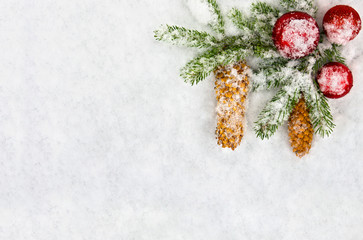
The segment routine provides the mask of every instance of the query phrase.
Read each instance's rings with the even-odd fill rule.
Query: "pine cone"
[[[290,116],[288,126],[289,131],[290,143],[293,149],[297,156],[301,158],[308,153],[311,147],[313,136],[313,127],[310,119],[308,110],[303,95],[294,108]]]
[[[240,143],[244,133],[245,111],[245,104],[249,88],[249,68],[245,63],[241,62],[234,65],[222,66],[218,67],[214,72],[216,79],[215,84],[215,88],[217,103],[217,112],[218,122],[216,132],[219,146],[221,144],[223,148],[227,147],[234,150]]]

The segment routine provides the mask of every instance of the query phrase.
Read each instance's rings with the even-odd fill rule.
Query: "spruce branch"
[[[183,27],[166,25],[162,25],[159,29],[154,31],[155,35],[153,36],[159,41],[168,42],[175,45],[190,47],[204,48],[208,48],[213,47],[219,44],[215,37],[206,32],[194,30],[187,29]]]
[[[271,40],[272,31],[274,26],[274,21],[275,23],[280,14],[280,10],[264,2],[256,2],[252,4],[251,10],[252,14],[252,18],[254,19],[255,23],[255,31],[258,32],[262,39],[269,40]]]
[[[254,22],[250,19],[242,14],[242,12],[235,8],[233,8],[228,15],[228,16],[230,19],[235,25],[235,26],[241,30],[246,34],[252,34],[250,33],[254,31]]]
[[[253,45],[258,47],[265,44],[266,49],[274,49],[271,37],[272,34],[273,24],[279,15],[279,10],[276,8],[266,3],[262,2],[257,2],[252,4],[249,17],[234,7],[230,12],[228,16],[237,28],[241,30],[243,34],[248,36],[248,41],[250,41]],[[262,54],[258,51],[254,52],[258,57],[262,57]]]
[[[337,46],[332,46],[324,50],[323,55],[317,49],[313,56],[309,56],[296,60],[287,60],[276,58],[272,58],[261,63],[259,67],[254,73],[254,82],[253,89],[256,90],[263,88],[268,89],[272,87],[282,87],[278,93],[274,98],[264,109],[260,115],[255,128],[256,133],[260,138],[270,137],[277,129],[280,124],[287,119],[285,113],[292,113],[290,111],[294,105],[284,104],[280,104],[278,114],[286,118],[279,121],[274,121],[279,124],[271,124],[276,117],[276,111],[270,106],[279,98],[287,99],[283,95],[283,89],[293,89],[304,94],[312,122],[315,132],[319,134],[323,137],[332,133],[334,127],[333,118],[326,98],[318,89],[317,82],[311,77],[315,75],[315,69],[326,61],[332,61],[341,55]]]
[[[233,46],[223,50],[219,48],[214,48],[210,50],[195,58],[186,64],[181,70],[181,77],[183,77],[185,81],[191,83],[192,85],[197,84],[204,79],[219,66],[222,66],[234,63],[243,60],[247,56],[251,54],[251,50],[247,49],[246,46]]]
[[[250,17],[244,16],[238,9],[233,9],[230,14],[232,20],[242,31],[241,35],[230,36],[226,36],[224,30],[225,23],[222,16],[221,12],[216,0],[202,0],[208,5],[212,15],[212,19],[209,23],[210,27],[218,34],[218,38],[206,32],[187,29],[183,27],[164,25],[158,30],[155,31],[155,38],[160,41],[168,42],[175,45],[202,48],[206,48],[207,51],[190,61],[181,70],[181,75],[186,82],[190,82],[192,85],[198,83],[205,78],[220,65],[225,65],[237,62],[243,60],[248,56],[257,56],[263,58],[270,56],[274,56],[276,52],[271,39],[271,31],[272,27],[271,19],[277,15],[277,10],[268,4],[262,3],[257,3],[252,6],[253,12]],[[269,12],[266,17],[262,14]]]
[[[345,64],[346,60],[341,54],[341,46],[336,44],[332,44],[333,51],[334,53],[335,61],[340,62],[340,63]]]
[[[184,79],[185,82],[189,82],[192,85],[197,84],[204,79],[218,66],[215,60],[216,55],[219,53],[219,49],[215,48],[213,48],[188,62],[181,70],[180,76]]]
[[[270,75],[268,79],[264,81],[264,78],[266,74],[262,72],[258,72],[260,73],[254,73],[254,81],[252,87],[252,91],[256,91],[264,89],[268,90],[272,88],[278,88],[287,83],[292,81],[293,79],[291,76],[283,74],[282,72],[276,72]]]
[[[285,12],[296,11],[301,11],[306,12],[314,17],[315,17],[317,11],[317,7],[315,3],[315,0],[280,0],[280,4],[284,9]]]
[[[275,7],[272,6],[265,2],[254,2],[256,3],[252,3],[251,10],[251,12],[257,15],[266,19],[266,21],[271,20],[272,16],[278,19],[280,11]]]
[[[245,59],[248,56],[252,55],[253,53],[251,49],[248,48],[251,46],[246,46],[246,44],[242,45],[238,45],[229,47],[224,50],[219,54],[216,56],[216,60],[218,63],[218,64],[223,66],[241,61]]]
[[[272,57],[277,56],[276,52],[274,51],[275,47],[271,44],[270,43],[266,43],[263,39],[260,39],[256,37],[254,40],[250,40],[251,44],[252,43],[254,55],[262,59],[268,58]]]
[[[317,90],[315,86],[311,86],[310,88],[303,90],[307,105],[309,109],[310,115],[315,132],[319,134],[322,138],[328,136],[332,133],[335,126],[333,122],[333,117],[326,97],[318,90]]]
[[[258,118],[259,118],[254,128],[256,135],[262,139],[266,138],[270,138],[277,130],[289,117],[295,105],[301,96],[299,88],[295,89],[292,89],[288,87],[284,86],[278,92],[272,99],[265,107],[260,114]]]
[[[225,23],[222,15],[218,4],[216,1],[217,0],[205,0],[207,3],[213,16],[212,15],[212,20],[209,22],[209,26],[217,33],[223,35],[225,34],[225,30],[224,29]]]
[[[288,83],[288,81],[292,78],[291,74],[287,74],[288,72],[286,68],[288,61],[287,59],[280,57],[275,58],[268,58],[263,60],[259,65],[257,69],[253,72],[253,76],[254,82],[253,80],[252,91],[256,91],[264,89],[277,88]]]
[[[315,74],[324,64],[331,62],[339,62],[343,64],[345,64],[345,59],[341,54],[340,50],[341,50],[339,45],[335,44],[332,44],[330,48],[328,48],[323,51],[322,51],[318,49],[315,51],[315,55],[317,59],[313,69]]]

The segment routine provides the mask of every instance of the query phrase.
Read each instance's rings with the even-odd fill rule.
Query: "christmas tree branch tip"
[[[203,0],[206,1],[209,7],[212,14],[212,19],[209,24],[209,25],[217,34],[221,34],[223,37],[225,33],[225,22],[223,17],[219,6],[216,0]]]
[[[260,114],[254,128],[256,135],[262,139],[266,138],[270,138],[285,121],[287,121],[293,108],[299,99],[301,95],[300,93],[300,89],[296,89],[293,91],[287,87],[282,87],[278,92],[272,99],[265,107]]]
[[[170,43],[175,45],[182,46],[191,47],[204,48],[208,48],[216,46],[220,44],[215,37],[206,32],[202,31],[187,29],[183,27],[166,25],[162,25],[159,29],[154,31],[155,36],[156,40]]]

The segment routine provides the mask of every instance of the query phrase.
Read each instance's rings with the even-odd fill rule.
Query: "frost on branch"
[[[187,29],[183,27],[176,26],[162,25],[159,29],[154,31],[155,35],[154,36],[157,40],[167,42],[176,45],[190,47],[207,48],[217,46],[219,43],[215,37],[206,32],[202,32],[200,31]]]
[[[287,121],[295,105],[299,100],[302,94],[304,95],[315,131],[324,137],[330,134],[334,127],[332,115],[326,99],[317,88],[313,78],[314,66],[317,64],[316,57],[307,57],[300,59],[287,62],[280,59],[270,60],[270,68],[264,67],[255,70],[252,80],[254,81],[254,89],[268,89],[272,87],[281,87],[279,91],[265,107],[260,114],[254,128],[257,136],[263,139],[271,137],[284,122]],[[317,57],[318,61],[322,56]]]
[[[286,12],[295,11],[300,11],[305,12],[314,17],[315,17],[317,10],[316,3],[315,5],[315,0],[280,0],[280,4],[284,9]]]

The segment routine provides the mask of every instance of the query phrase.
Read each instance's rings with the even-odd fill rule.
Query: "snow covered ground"
[[[255,137],[252,127],[258,113],[273,92],[250,93],[247,133],[240,147],[234,152],[217,147],[214,132],[216,123],[213,84],[211,78],[192,88],[179,77],[179,69],[196,54],[193,50],[163,44],[153,40],[153,30],[163,23],[175,24],[197,29],[209,30],[197,21],[198,12],[189,10],[190,0],[136,0],[132,1],[122,0],[1,0],[0,8],[0,239],[9,240],[31,239],[42,240],[73,239],[172,240],[268,239],[351,240],[362,239],[363,233],[363,70],[363,33],[345,47],[344,52],[354,76],[354,88],[345,98],[330,101],[337,126],[332,136],[326,139],[315,137],[310,155],[302,159],[296,158],[289,147],[286,124],[269,140],[261,141]],[[363,16],[363,0],[319,0],[319,25],[325,12],[336,3],[351,5]],[[220,2],[224,12],[235,6],[246,10],[252,0],[225,0]]]

